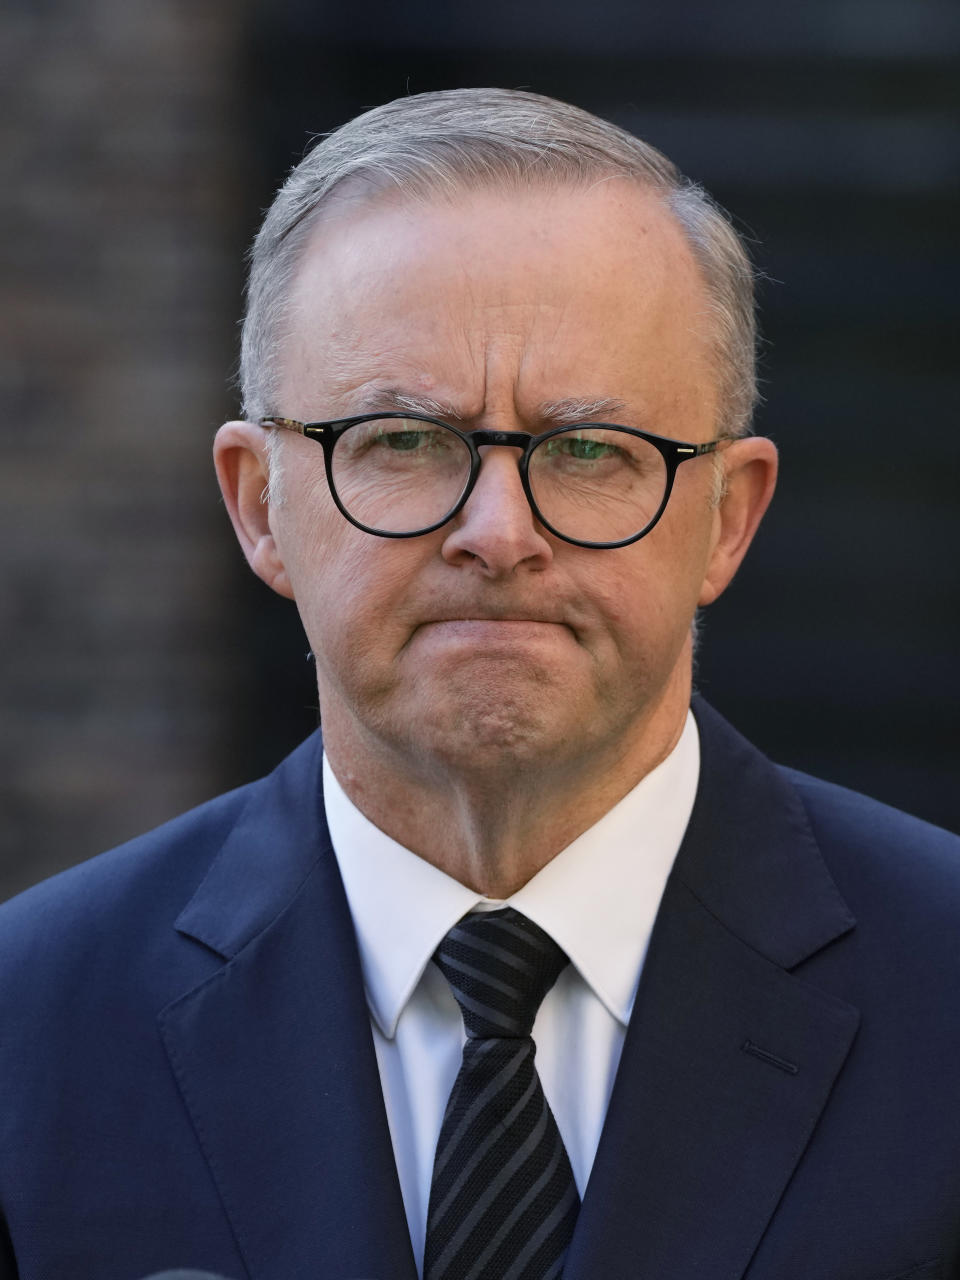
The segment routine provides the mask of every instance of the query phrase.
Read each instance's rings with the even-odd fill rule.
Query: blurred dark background
[[[699,688],[774,758],[849,785],[949,827],[960,828],[957,647],[960,445],[956,348],[960,9],[945,0],[811,0],[803,7],[699,0],[465,6],[312,4],[102,0],[94,6],[19,0],[0,14],[3,296],[0,351],[5,466],[2,472],[4,646],[0,897],[267,769],[316,724],[313,673],[293,610],[252,579],[233,544],[208,459],[214,427],[237,408],[232,384],[244,249],[273,190],[312,138],[364,109],[404,93],[475,84],[523,87],[565,98],[630,128],[666,152],[731,210],[761,272],[764,402],[757,424],[782,450],[781,489],[743,572],[705,619]]]

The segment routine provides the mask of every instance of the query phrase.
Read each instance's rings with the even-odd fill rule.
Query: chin
[[[500,692],[496,697],[487,699],[476,694],[459,700],[439,713],[425,715],[422,705],[402,721],[402,731],[407,747],[444,769],[453,769],[462,774],[501,774],[507,770],[514,772],[529,767],[541,768],[582,750],[582,738],[564,714],[561,720],[556,702],[539,697],[517,698]]]

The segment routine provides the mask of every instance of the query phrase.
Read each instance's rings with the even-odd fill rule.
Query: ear
[[[267,491],[269,476],[266,429],[248,422],[232,421],[222,426],[215,437],[214,458],[219,485],[235,532],[246,559],[257,576],[280,595],[293,599],[293,591],[272,531]]]
[[[772,441],[763,437],[746,437],[732,442],[725,448],[722,457],[725,475],[724,495],[715,512],[714,542],[698,602],[701,606],[710,604],[724,591],[734,576],[750,545],[775,489],[778,465],[777,450]]]

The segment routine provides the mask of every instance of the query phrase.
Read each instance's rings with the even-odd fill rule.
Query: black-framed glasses
[[[441,420],[403,412],[381,412],[328,421],[306,423],[283,417],[264,418],[260,424],[294,431],[323,445],[328,487],[343,517],[365,532],[385,538],[408,538],[433,532],[453,518],[466,504],[480,472],[482,446],[505,446],[521,449],[518,465],[523,490],[537,520],[555,536],[574,545],[602,549],[621,547],[638,541],[655,526],[667,506],[678,467],[684,462],[715,451],[727,436],[699,444],[675,441],[622,425],[589,422],[554,428],[540,434],[491,430],[465,432]]]

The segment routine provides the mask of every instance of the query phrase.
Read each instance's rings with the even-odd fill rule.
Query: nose
[[[442,547],[442,555],[451,564],[476,565],[486,577],[495,578],[507,576],[521,566],[534,570],[543,570],[553,559],[553,548],[534,516],[524,492],[517,463],[518,449],[506,446],[483,446],[480,451],[483,460],[475,486],[466,504],[451,525]]]

